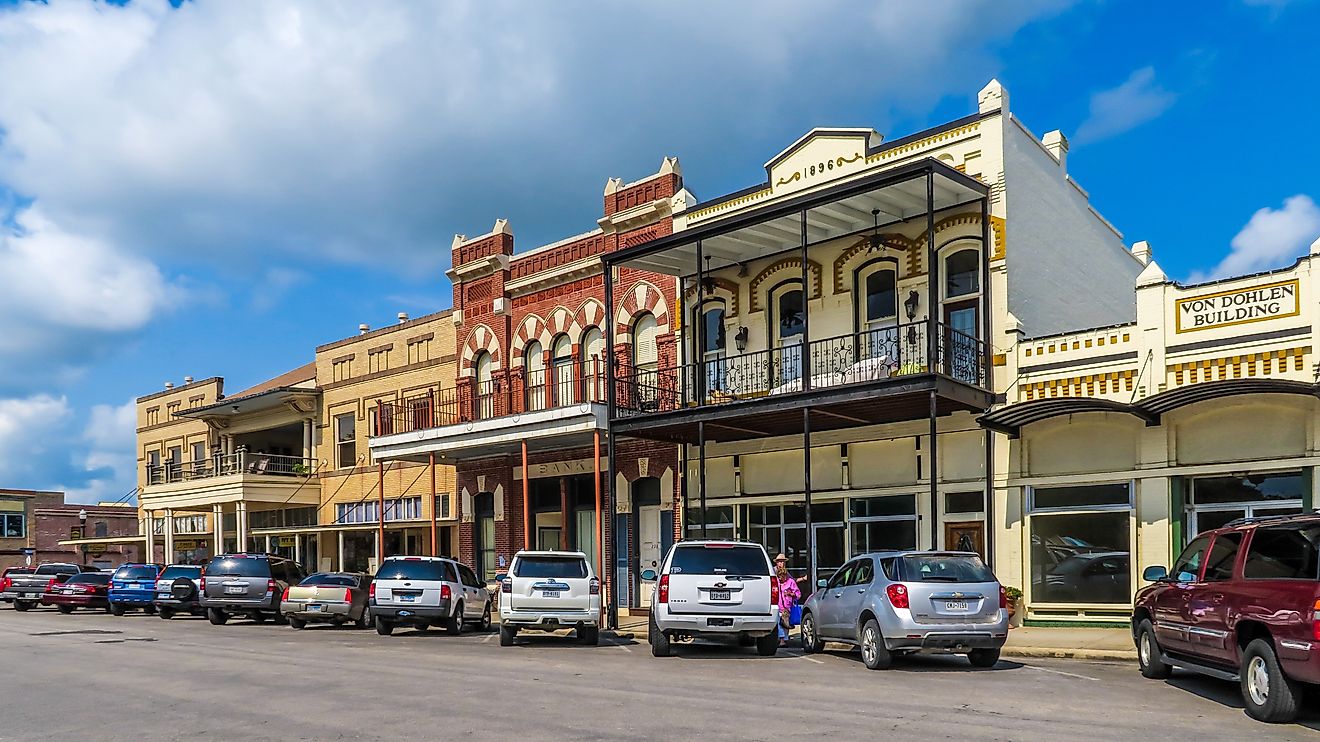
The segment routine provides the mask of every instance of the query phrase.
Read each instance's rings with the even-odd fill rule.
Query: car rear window
[[[556,556],[526,556],[519,557],[513,573],[518,577],[531,578],[550,578],[579,579],[586,578],[588,573],[586,562],[583,558],[578,557]]]
[[[768,561],[760,548],[730,545],[695,545],[676,547],[670,566],[670,573],[676,574],[724,575],[728,574],[766,576],[770,574]]]
[[[80,572],[77,566],[65,564],[48,564],[38,566],[34,573],[40,575],[59,574],[75,574]]]
[[[1243,567],[1243,576],[1248,579],[1302,579],[1315,580],[1318,576],[1318,566],[1317,541],[1320,537],[1320,527],[1314,526],[1303,528],[1259,528],[1252,538]]]
[[[447,581],[456,582],[456,577],[451,569],[445,569],[446,565],[442,562],[429,560],[387,559],[382,565],[374,577],[377,580]]]
[[[29,569],[16,569],[12,570],[5,571],[5,577],[13,577],[33,574],[33,571]]]
[[[191,579],[199,577],[201,571],[201,567],[193,566],[172,566],[166,568],[159,577],[159,579],[166,580],[173,580],[181,577]]]
[[[81,573],[70,578],[65,584],[95,584],[104,585],[110,583],[111,575],[103,573]]]
[[[217,557],[208,564],[205,570],[205,574],[219,576],[258,577],[271,577],[268,560],[263,559],[240,557]]]
[[[961,582],[970,583],[993,582],[997,579],[977,556],[926,555],[910,555],[898,558],[901,581],[919,582],[923,581],[936,582]]]
[[[306,586],[325,586],[358,587],[358,578],[352,575],[328,573],[318,573],[310,576],[303,580],[299,585]]]
[[[156,579],[158,573],[156,568],[147,566],[134,566],[130,567],[120,567],[114,574],[114,579],[121,580],[137,580]]]

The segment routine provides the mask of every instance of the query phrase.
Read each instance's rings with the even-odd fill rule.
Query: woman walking
[[[782,553],[777,555],[774,561],[779,590],[780,621],[779,630],[780,646],[786,646],[788,637],[788,630],[795,625],[792,620],[793,611],[801,597],[801,592],[794,577],[787,570],[787,557]]]

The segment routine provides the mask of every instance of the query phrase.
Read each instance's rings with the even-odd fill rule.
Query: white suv
[[[500,642],[503,647],[512,645],[519,629],[552,631],[575,626],[579,643],[594,645],[598,643],[601,607],[600,602],[600,583],[586,555],[581,552],[551,551],[520,551],[514,557],[508,573],[501,582],[500,621]]]
[[[672,641],[685,638],[706,637],[737,637],[741,643],[754,642],[760,656],[773,656],[778,649],[779,589],[765,547],[753,542],[697,540],[675,543],[664,560],[653,597],[649,635],[653,656],[669,657]]]
[[[460,634],[466,624],[475,624],[482,630],[488,630],[491,624],[491,595],[467,565],[445,558],[421,556],[397,556],[384,559],[369,589],[369,606],[379,634],[390,635],[396,626],[405,625],[423,631],[433,625],[443,625],[450,634]]]

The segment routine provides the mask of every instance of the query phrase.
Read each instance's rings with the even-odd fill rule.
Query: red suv
[[[1176,668],[1239,682],[1247,714],[1264,722],[1288,722],[1296,718],[1303,696],[1302,684],[1320,683],[1320,514],[1236,520],[1225,527],[1197,535],[1176,560],[1171,571],[1158,566],[1146,567],[1142,578],[1153,583],[1136,592],[1132,628],[1143,676],[1163,680]]]

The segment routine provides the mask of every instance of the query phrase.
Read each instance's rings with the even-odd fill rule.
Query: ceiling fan
[[[865,246],[870,253],[882,253],[889,248],[900,250],[906,249],[903,245],[889,242],[885,240],[884,236],[879,233],[878,222],[879,209],[874,209],[871,211],[873,218],[873,230],[871,234],[863,236],[858,242],[854,243],[853,247]]]

